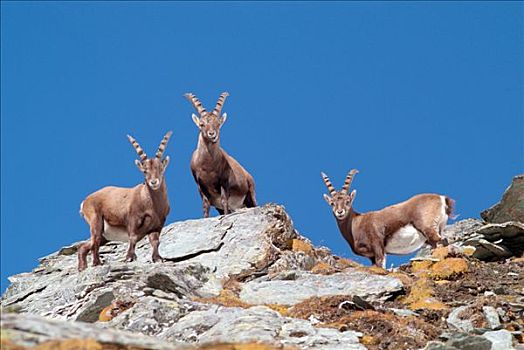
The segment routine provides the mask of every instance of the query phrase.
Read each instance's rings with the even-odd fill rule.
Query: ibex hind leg
[[[421,232],[427,238],[427,242],[433,249],[437,247],[437,242],[438,244],[441,240],[441,236],[440,236],[438,227],[436,227],[434,223],[429,223],[425,224],[422,224],[414,225],[417,230]]]
[[[93,266],[97,266],[102,264],[99,255],[99,250],[100,246],[106,243],[107,241],[103,236],[103,218],[95,218],[91,223],[91,251],[93,259]]]
[[[245,198],[244,203],[247,208],[256,207],[257,205],[255,190],[254,183],[250,182],[249,185],[249,190]]]
[[[81,271],[85,270],[87,267],[87,255],[88,255],[90,251],[94,251],[93,248],[94,244],[92,239],[91,239],[79,245],[77,252],[78,256],[78,270]],[[102,236],[99,243],[98,247],[105,245],[108,241]],[[94,258],[93,262],[93,266],[99,265],[103,264],[98,256],[98,263]],[[98,249],[97,251],[97,257],[98,255]]]
[[[245,206],[248,208],[256,207],[257,205],[254,190],[251,190],[247,195],[244,202]]]

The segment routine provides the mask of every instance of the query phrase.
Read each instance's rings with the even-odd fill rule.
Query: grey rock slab
[[[490,350],[492,345],[491,341],[487,339],[480,336],[466,334],[464,333],[456,333],[451,335],[451,336],[446,343],[446,345],[462,350]]]
[[[83,339],[90,338],[102,343],[116,344],[121,346],[136,347],[148,349],[169,350],[187,348],[186,344],[177,341],[167,342],[148,336],[134,334],[130,332],[109,329],[105,329],[97,325],[88,323],[54,320],[34,315],[26,314],[16,314],[2,313],[0,320],[0,326],[5,334],[8,334],[9,340],[21,346],[34,346],[46,341],[53,340],[76,339]]]
[[[369,301],[384,300],[390,297],[393,293],[401,291],[403,287],[402,283],[398,279],[386,276],[376,275],[353,269],[348,269],[343,272],[326,276],[313,274],[305,272],[297,272],[297,277],[293,280],[254,280],[244,284],[240,293],[240,299],[247,303],[257,305],[275,303],[285,305],[293,305],[314,296],[355,295],[365,298]]]
[[[482,336],[487,339],[492,343],[491,350],[509,350],[514,348],[512,344],[513,340],[513,336],[509,331],[505,330],[500,330],[496,331],[491,331],[485,332]]]
[[[501,323],[499,317],[499,315],[497,311],[494,307],[490,306],[483,306],[483,313],[486,320],[490,329],[497,329],[501,327]]]
[[[501,223],[509,221],[518,221],[524,223],[524,174],[521,174],[514,177],[510,185],[503,194],[501,201],[490,208],[485,210],[481,214],[481,216],[485,221],[495,223]]]
[[[452,311],[450,313],[447,319],[446,320],[449,326],[453,327],[458,330],[460,331],[467,332],[471,332],[474,328],[473,323],[469,320],[460,318],[460,316],[464,311],[468,309],[468,307],[466,306],[462,306],[457,308],[456,308]]]
[[[211,304],[207,310],[195,311],[182,318],[174,325],[159,336],[166,340],[181,340],[185,342],[200,344],[218,342],[231,342],[238,343],[255,341],[283,345],[291,345],[306,349],[365,349],[358,341],[359,333],[351,331],[342,332],[332,329],[314,328],[308,321],[284,317],[275,311],[263,306],[255,306],[247,309],[223,307]]]
[[[209,268],[217,279],[240,273],[259,265],[263,264],[273,250],[273,240],[286,241],[296,237],[296,233],[289,219],[281,207],[275,205],[241,210],[230,215],[198,220],[192,220],[172,224],[166,227],[161,237],[160,253],[164,258],[172,260],[189,259]]]
[[[139,299],[130,309],[126,310],[108,322],[101,323],[102,326],[131,331],[152,336],[156,336],[177,322],[179,319],[195,309],[194,303],[182,300],[168,300],[159,298],[152,296],[147,296]]]
[[[459,350],[459,349],[453,346],[451,346],[439,341],[431,341],[426,344],[426,346],[421,350]]]

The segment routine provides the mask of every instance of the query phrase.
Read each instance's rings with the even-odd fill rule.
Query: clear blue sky
[[[88,227],[78,214],[79,203],[91,192],[107,185],[132,186],[143,180],[133,162],[137,156],[124,135],[133,134],[149,154],[153,152],[167,129],[174,132],[166,153],[172,157],[167,175],[172,211],[167,222],[201,217],[201,202],[188,165],[197,140],[197,130],[191,119],[192,107],[181,95],[192,91],[211,109],[222,90],[231,93],[223,109],[229,117],[222,131],[222,145],[255,176],[259,203],[283,203],[291,215],[298,230],[317,244],[326,245],[338,254],[352,258],[350,250],[340,235],[329,207],[321,197],[327,191],[318,173],[325,170],[339,188],[349,168],[360,169],[353,186],[359,190],[354,207],[361,212],[381,208],[422,192],[439,192],[455,198],[461,218],[478,217],[480,211],[496,202],[515,174],[523,173],[523,42],[523,2],[438,2],[392,3],[370,2],[295,3],[229,2],[211,3],[167,2],[1,2],[1,289],[7,286],[7,276],[34,268],[38,258],[73,242],[89,238]],[[388,264],[404,260],[390,257]]]

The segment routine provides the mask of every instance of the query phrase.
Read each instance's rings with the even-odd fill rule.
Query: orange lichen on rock
[[[26,350],[27,348],[16,344],[9,340],[10,339],[4,339],[3,336],[1,340],[0,338],[0,349],[5,350]]]
[[[366,272],[378,275],[387,275],[389,272],[385,269],[384,268],[373,265],[372,266],[366,267],[364,268]]]
[[[467,256],[471,256],[475,253],[476,249],[475,247],[471,246],[464,246],[462,249],[463,254]],[[523,260],[524,262],[524,259]]]
[[[328,275],[330,275],[339,271],[339,270],[325,262],[318,262],[311,270],[311,272],[315,274]]]
[[[338,258],[337,260],[336,258],[335,266],[340,269],[345,269],[349,267],[358,267],[362,266],[358,263],[349,259],[345,258]]]
[[[205,298],[195,298],[194,301],[210,304],[215,304],[228,307],[235,307],[248,308],[253,305],[246,303],[241,300],[234,291],[227,289],[222,289],[219,295],[215,297]]]
[[[430,272],[430,277],[437,280],[442,279],[455,279],[463,274],[468,271],[468,264],[466,260],[461,258],[446,258],[432,265]]]
[[[112,320],[112,319],[120,314],[134,305],[134,302],[129,301],[113,300],[110,305],[109,305],[100,312],[99,317],[99,321],[102,322],[107,322]]]
[[[395,271],[388,274],[389,277],[393,277],[399,279],[405,287],[407,287],[411,286],[413,282],[413,278],[408,275],[407,273],[400,271]]]
[[[438,247],[433,250],[431,256],[438,259],[442,260],[449,256],[449,252],[450,254],[448,246],[440,246],[442,247]]]
[[[517,263],[524,263],[524,256],[520,257],[512,258],[511,261]]]
[[[308,255],[313,254],[314,250],[312,245],[309,243],[299,239],[293,239],[292,244],[292,250],[296,252],[303,252]]]
[[[266,304],[264,305],[279,313],[283,316],[287,316],[287,311],[288,313],[289,306],[285,305],[277,304]]]
[[[407,305],[409,309],[414,310],[420,309],[439,310],[443,310],[448,307],[443,303],[434,297],[434,291],[431,285],[431,281],[425,278],[421,278],[413,283],[411,287],[410,293],[406,296],[400,299],[400,302]]]
[[[380,340],[370,335],[364,335],[360,340],[360,342],[364,345],[376,345],[380,344]]]
[[[420,261],[413,261],[411,264],[411,271],[416,274],[424,273],[428,272],[431,267],[434,263],[433,261],[429,260],[422,260]]]
[[[69,339],[65,340],[59,340],[46,342],[39,345],[33,349],[38,350],[107,350],[127,349],[124,346],[104,344],[104,345],[92,339]]]

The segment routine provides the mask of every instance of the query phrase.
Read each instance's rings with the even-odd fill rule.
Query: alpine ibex
[[[354,176],[358,171],[354,169],[348,173],[341,191],[336,191],[326,174],[320,173],[331,195],[324,194],[324,198],[331,207],[341,233],[357,255],[368,257],[372,263],[378,266],[385,267],[386,261],[385,254],[402,255],[411,253],[421,248],[426,241],[433,247],[442,240],[440,234],[446,225],[448,218],[453,212],[454,201],[447,196],[435,194],[422,194],[416,195],[405,201],[379,210],[360,214],[353,210],[353,204],[356,194],[356,189],[347,194]]]
[[[172,133],[170,130],[162,140],[154,158],[149,158],[133,137],[127,136],[140,158],[135,163],[144,176],[145,182],[132,188],[105,187],[89,195],[81,204],[80,213],[90,227],[91,239],[81,245],[78,249],[78,269],[82,272],[87,266],[87,254],[92,250],[93,266],[100,265],[99,247],[110,241],[129,241],[126,262],[136,260],[135,244],[147,234],[153,251],[151,256],[154,263],[162,260],[158,250],[160,233],[170,209],[164,174],[169,161],[169,156],[161,159]]]
[[[192,156],[190,167],[202,199],[204,217],[208,218],[210,205],[214,206],[220,214],[228,214],[237,209],[244,207],[253,207],[257,206],[255,195],[255,184],[251,175],[232,157],[225,152],[220,146],[220,129],[227,117],[226,113],[220,115],[223,105],[228,93],[224,92],[220,96],[214,109],[211,113],[207,112],[195,95],[188,93],[184,95],[192,104],[201,117],[192,114],[192,119],[200,130],[197,147]]]

